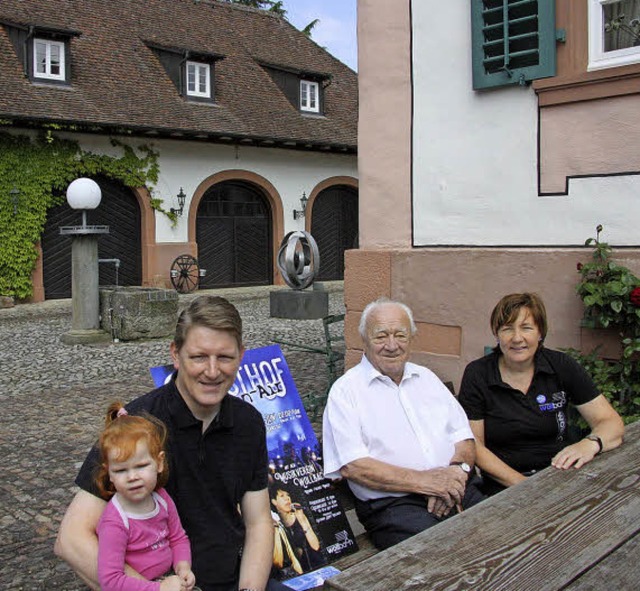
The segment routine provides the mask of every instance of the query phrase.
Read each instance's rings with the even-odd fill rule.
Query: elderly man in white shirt
[[[387,548],[484,499],[477,487],[474,469],[475,443],[465,412],[443,383],[427,368],[408,362],[412,340],[416,329],[411,310],[403,303],[382,299],[369,304],[363,312],[359,329],[364,342],[364,356],[359,364],[345,373],[332,387],[323,417],[323,438],[325,474],[328,478],[346,478],[356,498],[356,513],[377,548]]]

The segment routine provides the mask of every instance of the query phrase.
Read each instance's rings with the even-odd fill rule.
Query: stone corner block
[[[0,296],[0,309],[7,308],[13,308],[15,304],[14,299],[12,296]]]
[[[173,290],[149,287],[114,287],[100,287],[100,299],[101,327],[116,339],[125,341],[143,338],[156,338],[169,336],[174,332],[178,311],[178,294]]]

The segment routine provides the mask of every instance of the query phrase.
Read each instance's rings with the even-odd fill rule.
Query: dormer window
[[[65,81],[65,46],[64,42],[40,38],[34,38],[33,43],[33,78],[61,81]]]
[[[319,83],[306,80],[300,80],[300,110],[303,111],[316,113],[320,112],[319,87]]]
[[[190,61],[186,61],[186,92],[187,96],[202,98],[211,98],[211,69],[210,64]]]
[[[331,75],[327,73],[302,70],[282,65],[258,62],[268,74],[294,108],[304,114],[311,114],[324,115],[324,90],[330,83]]]
[[[26,77],[32,82],[65,87],[71,84],[71,45],[73,38],[82,35],[79,31],[58,28],[43,24],[36,23],[30,24],[20,24],[8,22],[2,22],[20,63],[23,67]]]
[[[189,102],[215,104],[215,65],[217,61],[224,59],[224,55],[184,48],[162,46],[150,41],[145,41],[146,45],[153,51],[180,95]]]

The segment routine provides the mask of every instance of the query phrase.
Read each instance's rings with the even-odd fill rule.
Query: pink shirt
[[[179,562],[184,561],[191,563],[191,554],[189,541],[181,524],[174,502],[163,488],[153,493],[156,508],[147,514],[131,514],[124,511],[116,494],[106,506],[97,527],[99,541],[98,562],[98,576],[102,591],[160,591],[160,582],[151,581],[163,575]],[[148,580],[146,581],[127,576],[124,572],[125,562]]]

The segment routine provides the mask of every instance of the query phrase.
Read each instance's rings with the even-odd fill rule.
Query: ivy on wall
[[[48,130],[34,138],[27,136],[0,132],[0,294],[22,299],[30,297],[33,292],[31,277],[38,255],[36,246],[44,229],[48,209],[64,201],[66,188],[74,178],[102,175],[119,180],[128,187],[150,187],[157,182],[159,170],[158,153],[148,146],[141,146],[136,150],[116,140],[112,140],[112,145],[122,148],[122,155],[118,157],[98,154],[82,150],[77,142],[56,137]],[[173,214],[162,209],[160,199],[151,199],[151,208],[166,214],[175,223]]]

